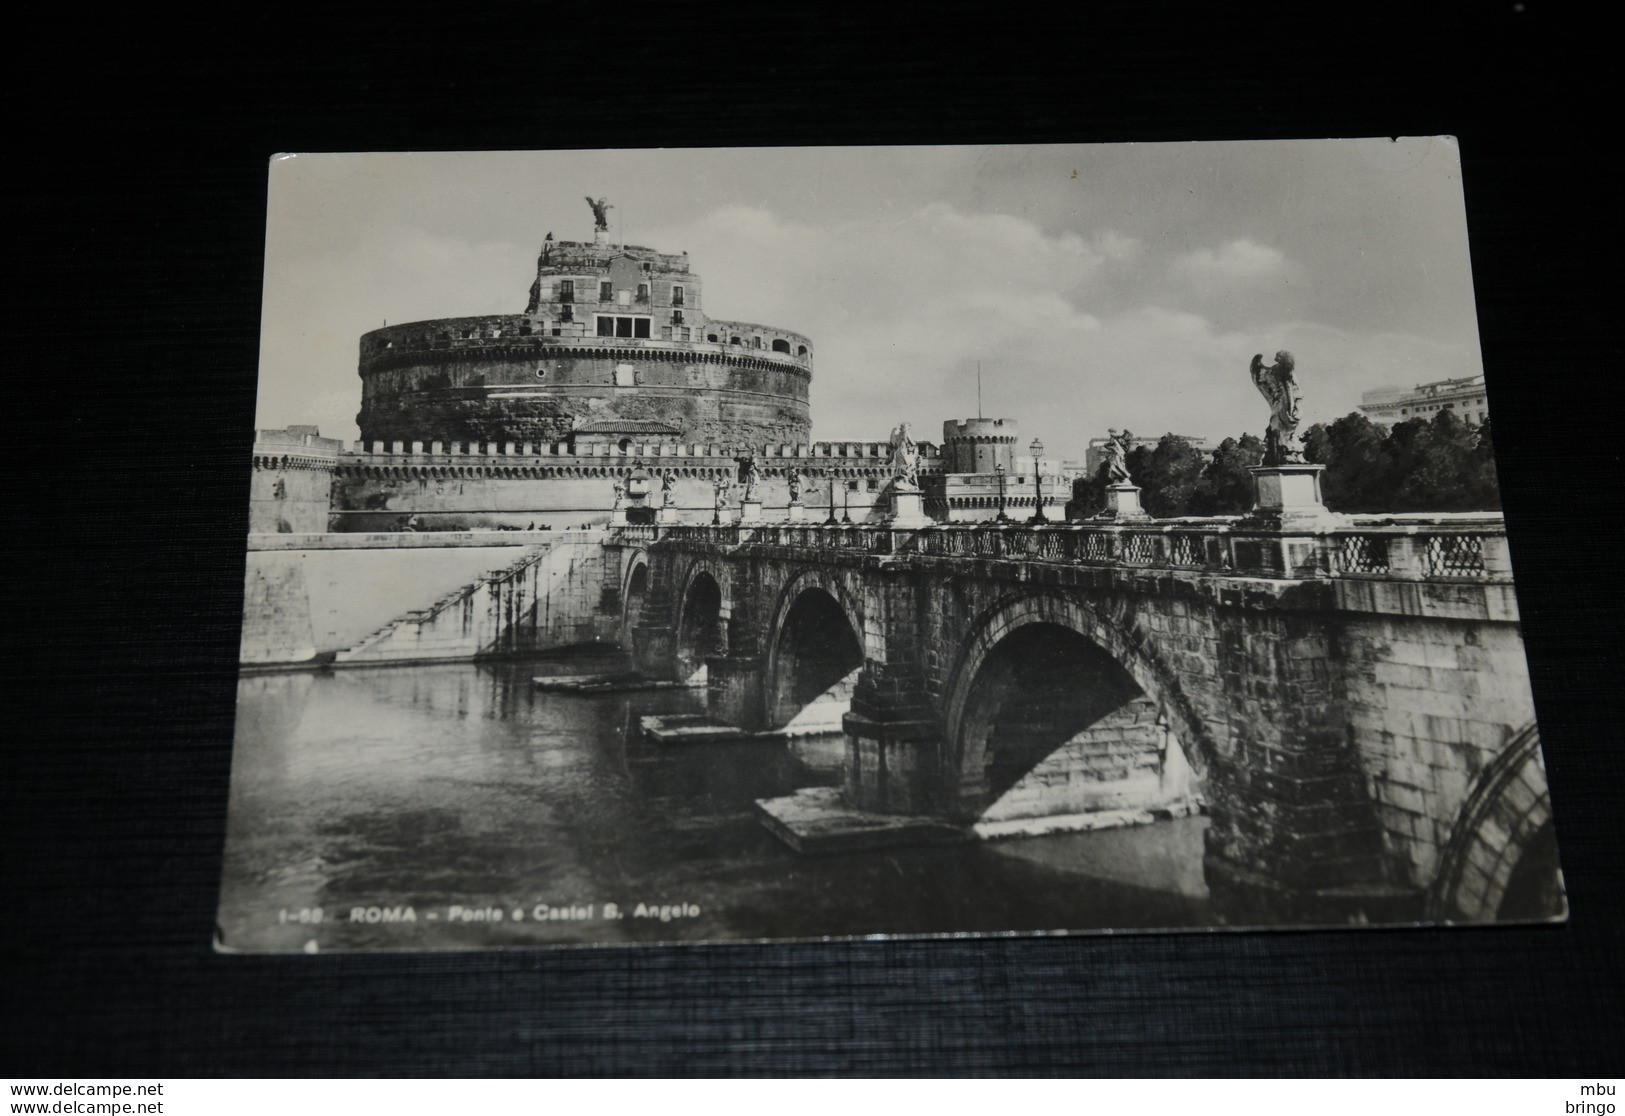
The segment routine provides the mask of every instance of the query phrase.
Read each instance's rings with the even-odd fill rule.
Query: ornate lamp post
[[[829,511],[828,516],[825,522],[826,525],[837,525],[838,521],[835,512],[835,499],[836,483],[833,471],[831,471],[829,479]]]
[[[1010,519],[1006,513],[1006,496],[1005,483],[1006,473],[1005,466],[1001,463],[996,463],[995,468],[998,479],[998,494],[999,498],[998,513],[995,519],[996,523],[1004,524],[1009,523]]]
[[[1040,460],[1044,448],[1040,440],[1035,437],[1029,448],[1034,460],[1036,509],[1035,513],[1030,522],[1034,524],[1043,524],[1048,522],[1047,518],[1044,513],[1044,508],[1041,483],[1041,471]]]
[[[850,525],[852,521],[849,514],[848,501],[849,485],[843,481],[841,489],[842,493],[842,516],[841,523]]]

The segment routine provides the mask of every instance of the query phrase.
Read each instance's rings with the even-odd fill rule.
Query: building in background
[[[978,418],[944,421],[940,474],[921,478],[926,510],[935,520],[950,522],[977,522],[997,519],[1001,512],[1009,519],[1023,523],[1035,515],[1041,498],[1046,519],[1063,521],[1071,484],[1058,462],[1033,453],[1034,444],[1021,445],[1016,420]]]
[[[1389,425],[1417,418],[1431,418],[1441,410],[1454,410],[1469,425],[1478,425],[1488,420],[1489,414],[1483,376],[1473,376],[1421,384],[1412,389],[1386,388],[1364,392],[1358,409],[1373,421]]]

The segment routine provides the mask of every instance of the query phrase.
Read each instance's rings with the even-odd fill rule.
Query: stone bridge
[[[1341,517],[1330,526],[1294,531],[1240,518],[1036,527],[852,527],[787,525],[633,528],[623,531],[622,593],[639,670],[656,677],[688,677],[705,666],[710,714],[747,730],[773,730],[808,720],[841,725],[848,737],[841,807],[881,819],[907,816],[990,836],[1014,820],[1175,812],[1196,803],[1209,815],[1202,865],[1215,906],[1229,923],[1522,917],[1555,900],[1555,843],[1504,532],[1499,516]]]

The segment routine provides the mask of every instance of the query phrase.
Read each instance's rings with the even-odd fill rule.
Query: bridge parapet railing
[[[1499,519],[1449,520],[1442,517],[1418,517],[1410,522],[1398,519],[1336,531],[1328,537],[1330,563],[1337,576],[1386,578],[1396,580],[1503,582],[1511,580],[1510,556],[1503,524]]]
[[[987,524],[933,527],[919,531],[909,540],[908,551],[948,557],[967,557],[1069,563],[1142,566],[1169,566],[1194,569],[1226,569],[1233,564],[1224,542],[1228,524],[1192,526],[1161,525],[1111,526],[1074,524],[993,526]]]
[[[628,543],[644,543],[656,541],[658,532],[658,526],[651,524],[626,524],[612,527],[612,532],[620,541]]]
[[[777,524],[669,527],[660,529],[659,538],[722,547],[753,543],[787,548],[970,559],[1227,572],[1256,577],[1317,578],[1342,577],[1421,581],[1510,581],[1511,571],[1503,523],[1499,516],[1347,517],[1344,521],[1310,529],[1272,529],[1241,517],[1118,524],[992,525],[940,525],[902,531],[882,525]]]

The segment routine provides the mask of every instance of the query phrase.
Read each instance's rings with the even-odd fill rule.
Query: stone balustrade
[[[1411,516],[1340,525],[1313,532],[1273,532],[1249,524],[1243,517],[1124,525],[1072,523],[1051,525],[939,525],[917,530],[895,530],[882,525],[784,524],[644,527],[638,538],[705,547],[735,548],[746,545],[848,551],[862,554],[1177,569],[1271,578],[1362,578],[1399,581],[1448,581],[1511,584],[1511,568],[1501,516]]]

